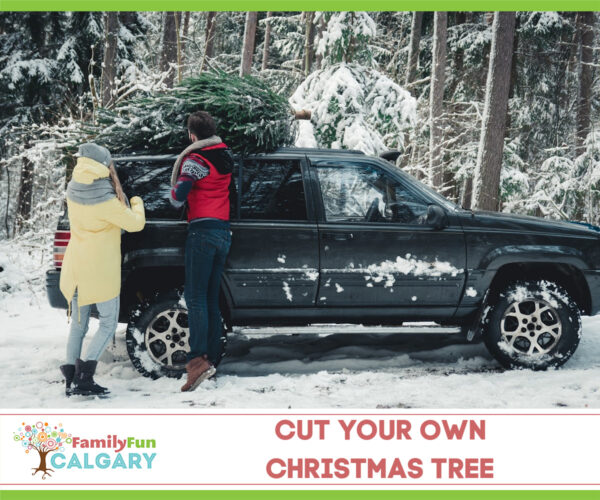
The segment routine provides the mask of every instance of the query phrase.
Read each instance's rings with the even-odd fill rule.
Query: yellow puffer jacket
[[[130,200],[131,208],[126,207],[117,198],[109,178],[109,169],[100,163],[88,158],[79,158],[67,190],[67,204],[71,235],[64,258],[60,278],[60,289],[70,304],[77,288],[79,306],[106,301],[112,299],[120,294],[121,280],[121,229],[131,232],[141,231],[145,224],[145,216],[142,198],[135,197]]]

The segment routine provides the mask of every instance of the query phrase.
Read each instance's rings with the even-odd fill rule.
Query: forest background
[[[50,250],[56,220],[63,209],[65,182],[72,165],[69,154],[83,141],[98,139],[106,113],[120,113],[141,98],[167,94],[198,75],[231,75],[232,86],[250,77],[250,82],[268,89],[292,110],[309,109],[311,121],[295,121],[290,112],[291,142],[303,146],[359,149],[375,155],[393,149],[400,153],[395,164],[466,208],[495,210],[600,224],[600,127],[598,15],[592,12],[78,12],[41,12],[37,13],[0,13],[0,239],[16,239],[26,246]],[[218,118],[235,121],[235,114]]]

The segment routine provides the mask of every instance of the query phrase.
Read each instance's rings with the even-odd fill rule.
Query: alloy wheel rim
[[[512,303],[507,307],[502,317],[500,327],[502,339],[509,347],[522,354],[529,355],[537,355],[549,353],[557,344],[562,334],[562,325],[559,315],[552,305],[542,299],[534,298],[527,298]]]
[[[185,366],[186,360],[186,356],[190,349],[189,344],[189,338],[188,315],[187,310],[178,308],[172,308],[161,312],[155,316],[147,327],[144,339],[146,350],[153,361],[160,365],[177,368]]]

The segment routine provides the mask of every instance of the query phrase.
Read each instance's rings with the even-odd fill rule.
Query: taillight
[[[62,268],[62,263],[71,234],[70,231],[56,231],[55,234],[54,241],[53,260],[55,268]]]

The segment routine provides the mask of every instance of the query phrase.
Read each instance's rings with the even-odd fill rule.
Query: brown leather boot
[[[194,358],[186,364],[187,380],[185,384],[181,388],[182,392],[192,391],[196,389],[201,382],[214,375],[216,371],[215,367],[207,359],[206,354],[205,356]]]

